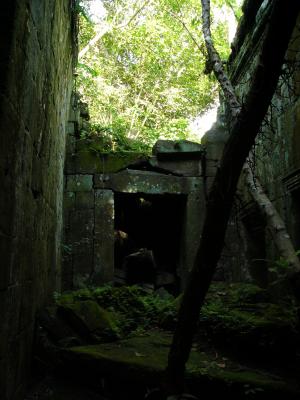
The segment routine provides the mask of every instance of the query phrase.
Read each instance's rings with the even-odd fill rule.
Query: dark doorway
[[[156,278],[154,284],[157,286],[166,286],[173,281],[173,285],[178,285],[177,272],[179,265],[179,259],[181,243],[182,226],[186,204],[186,196],[182,195],[158,194],[152,195],[140,193],[131,194],[125,193],[115,193],[115,233],[116,237],[115,252],[115,269],[123,269],[125,257],[142,249],[146,249],[152,252],[155,264],[156,274]]]

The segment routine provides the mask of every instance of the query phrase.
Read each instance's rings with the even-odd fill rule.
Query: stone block
[[[88,191],[92,190],[93,186],[93,175],[69,175],[68,177],[67,175],[66,190],[68,191],[75,192]]]
[[[94,191],[90,191],[92,192],[77,192],[76,195],[76,209],[93,209],[95,206],[94,195]]]
[[[67,132],[66,139],[66,152],[67,156],[75,153],[76,141],[76,140],[75,136],[71,133]],[[67,128],[69,131],[69,125],[73,126],[73,131],[74,129],[74,124],[69,123]]]
[[[139,192],[149,194],[161,194],[165,193],[172,194],[187,194],[190,190],[188,182],[188,178],[162,174],[145,171],[126,170],[115,174],[99,175],[95,175],[94,187],[97,189],[112,189],[119,192],[130,193],[137,193]]]
[[[68,191],[64,193],[64,208],[68,210],[73,210],[75,207],[75,203],[76,197],[75,192],[72,192]]]
[[[65,161],[64,167],[64,171],[66,175],[73,175],[77,173],[76,166],[76,158],[77,158],[76,154],[67,154]]]
[[[110,190],[95,190],[95,230],[94,253],[94,271],[92,279],[94,284],[98,284],[113,281],[114,273],[114,193]]]
[[[67,245],[66,244],[68,250],[63,251],[62,260],[62,268],[61,281],[61,285],[62,291],[71,290],[73,289],[73,258],[71,253],[71,249],[72,248]]]
[[[99,173],[102,171],[103,167],[101,163],[101,162],[99,154],[92,152],[87,149],[84,150],[76,152],[76,173],[84,174],[88,174]]]
[[[81,249],[80,251],[81,246],[86,244],[90,244],[93,239],[94,231],[94,210],[77,210],[70,213],[70,230],[68,235],[69,239],[69,242],[72,246],[72,254],[81,254]]]
[[[95,138],[97,139],[76,140],[76,172],[81,174],[96,173],[109,173],[116,172],[127,167],[128,166],[146,158],[141,153],[129,151],[125,152],[107,153],[107,146],[111,147],[111,144],[106,143],[103,138]]]
[[[168,173],[180,175],[185,176],[201,176],[202,172],[201,164],[201,160],[197,159],[193,160],[160,160],[153,156],[150,160],[150,165],[157,168],[164,170]]]
[[[93,272],[93,264],[94,260],[93,247],[94,246],[86,244],[87,245],[80,246],[80,252],[76,253],[73,258],[73,288],[79,288],[88,285]]]
[[[73,121],[69,121],[67,124],[66,129],[67,138],[69,135],[71,138],[72,143],[74,140],[74,145],[76,140],[74,136],[75,130],[75,125]]]
[[[198,154],[200,157],[203,151],[203,147],[201,144],[185,140],[176,141],[172,140],[158,140],[154,145],[152,153],[158,157],[158,158],[163,157],[161,158],[176,156],[180,158],[188,156]]]

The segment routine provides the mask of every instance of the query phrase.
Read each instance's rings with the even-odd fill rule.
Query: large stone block
[[[94,191],[93,190],[90,192],[77,192],[76,195],[76,209],[93,209],[95,205],[94,195]]]
[[[77,252],[73,257],[73,287],[78,288],[85,287],[91,283],[91,279],[93,272],[94,263],[94,259],[93,246],[86,244],[80,246],[80,252]]]
[[[139,153],[133,152],[101,153],[101,142],[100,144],[94,141],[78,141],[76,148],[76,172],[80,174],[97,173],[99,174],[104,173],[113,173],[125,168],[129,165],[133,164],[145,158],[144,156]]]
[[[64,208],[69,211],[75,209],[75,206],[76,196],[75,192],[70,191],[66,191],[64,194]]]
[[[98,284],[112,281],[114,274],[114,193],[110,190],[95,190],[95,231],[94,254],[94,271],[92,279],[93,283]]]
[[[99,175],[95,175],[94,187],[97,189],[112,189],[119,192],[130,193],[137,193],[139,192],[149,194],[161,194],[165,193],[174,194],[184,194],[188,193],[190,189],[189,186],[188,178],[174,176],[145,171],[126,170],[115,174]]]
[[[76,210],[70,214],[70,229],[68,237],[69,237],[69,242],[72,246],[72,253],[74,254],[78,253],[79,255],[81,252],[80,247],[84,244],[89,244],[92,242],[94,233],[94,210]]]
[[[150,162],[151,166],[164,170],[168,173],[180,175],[185,176],[201,176],[202,172],[201,162],[200,158],[192,160],[170,160],[158,159],[155,157],[151,157]]]
[[[93,175],[68,175],[67,178],[66,186],[66,190],[72,192],[88,191],[92,190],[93,186]]]
[[[198,154],[200,158],[203,151],[203,146],[198,143],[185,140],[173,141],[175,140],[158,140],[155,144],[153,148],[153,154],[160,158],[168,158],[168,159],[176,157],[176,159],[182,159],[190,157],[192,155]]]

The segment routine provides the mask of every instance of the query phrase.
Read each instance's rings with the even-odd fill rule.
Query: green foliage
[[[201,33],[201,11],[200,2],[195,0],[156,0],[149,2],[138,0],[102,1],[107,13],[99,25],[92,24],[83,14],[80,18],[80,50],[84,49],[98,33],[99,39],[79,61],[77,86],[83,98],[89,105],[92,122],[102,128],[110,131],[112,142],[121,147],[128,148],[136,144],[140,147],[151,147],[158,138],[179,139],[189,139],[189,122],[207,109],[217,96],[217,87],[213,76],[204,75],[205,61],[204,45]],[[227,2],[214,0],[212,30],[215,41],[222,58],[226,59],[229,53],[229,45],[227,41],[227,23],[219,14],[229,9]],[[229,3],[237,3],[233,0]]]
[[[269,268],[269,273],[270,271],[273,275],[275,279],[273,280],[276,282],[286,280],[290,269],[290,265],[288,260],[282,257],[280,257],[280,258],[274,261]],[[295,253],[296,257],[300,255],[300,250],[297,250]]]
[[[99,305],[109,310],[116,312],[120,316],[122,330],[125,334],[136,330],[141,331],[149,328],[153,328],[158,325],[159,316],[171,301],[163,300],[158,296],[150,294],[150,295],[141,288],[137,286],[124,286],[117,288],[109,286],[104,287],[95,289],[93,294]]]
[[[135,152],[143,154],[147,154],[151,153],[151,148],[148,143],[142,140],[128,138],[126,134],[126,127],[122,125],[122,121],[120,122],[117,117],[112,123],[111,127],[103,126],[99,123],[92,123],[88,125],[89,126],[81,130],[80,135],[80,139],[88,139],[92,140],[96,139],[102,143],[101,149],[97,149],[97,152],[101,150],[101,153],[112,152],[129,152],[127,151]]]
[[[235,345],[233,350],[258,357],[280,357],[293,354],[296,342],[299,336],[298,327],[297,308],[291,304],[289,306],[273,303],[267,290],[259,288],[255,285],[242,283],[230,284],[222,282],[215,282],[211,286],[205,303],[199,317],[199,331],[200,337],[205,337],[217,344],[223,346],[230,346],[234,340]],[[142,334],[155,328],[171,331],[175,328],[181,296],[175,299],[172,295],[161,298],[157,293],[149,293],[139,286],[129,286],[115,287],[108,285],[102,287],[82,289],[74,292],[68,292],[61,295],[55,294],[56,304],[65,306],[78,302],[96,301],[98,305],[112,314],[116,325],[115,331],[122,337]]]

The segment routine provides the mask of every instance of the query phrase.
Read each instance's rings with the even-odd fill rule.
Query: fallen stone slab
[[[145,385],[145,387],[156,387],[161,384],[166,364],[171,338],[170,334],[159,332],[152,332],[146,335],[135,337],[111,343],[75,347],[62,351],[62,364],[72,369],[72,374],[77,374],[83,379],[93,380],[103,378],[111,381],[118,385],[122,386],[122,382],[126,382],[127,386],[131,384]],[[213,351],[202,351],[201,346],[193,348],[187,365],[186,378],[187,386],[190,392],[197,396],[204,392],[213,395],[231,395],[231,398],[250,398],[254,393],[256,398],[264,399],[268,396],[286,396],[290,399],[299,398],[300,394],[300,387],[296,379],[286,378],[264,370],[249,368],[220,355]]]

